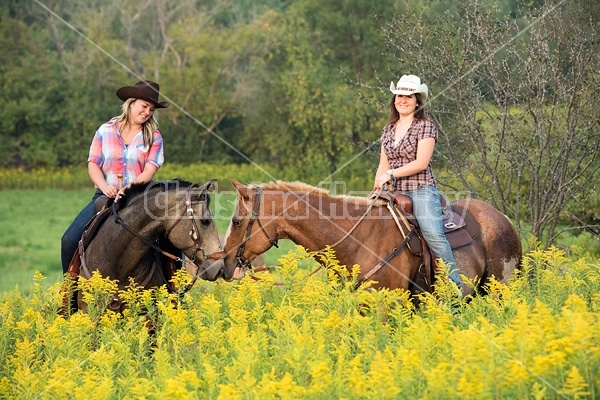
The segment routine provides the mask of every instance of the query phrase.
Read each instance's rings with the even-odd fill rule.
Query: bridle
[[[164,236],[167,238],[171,232],[177,225],[187,214],[187,218],[190,222],[190,229],[189,233],[190,237],[194,243],[195,248],[193,261],[195,261],[196,254],[201,252],[205,260],[206,258],[216,260],[224,257],[224,250],[218,252],[212,253],[207,256],[200,242],[199,229],[194,216],[194,211],[192,207],[191,192],[191,187],[188,187],[186,191],[186,199],[185,204],[186,208],[170,227],[166,231]],[[202,194],[207,193],[204,190]]]
[[[151,242],[134,230],[122,220],[118,213],[118,209],[116,203],[111,207],[116,223],[122,226],[144,243],[161,254],[178,262],[195,264],[196,256],[198,253],[202,253],[203,260],[206,259],[218,260],[224,257],[224,250],[222,250],[206,255],[205,251],[201,244],[198,226],[196,222],[192,205],[191,194],[192,186],[188,186],[186,190],[185,209],[165,232],[164,236],[167,240],[169,235],[175,227],[181,221],[186,217],[190,222],[190,229],[189,233],[190,237],[194,243],[194,257],[190,260],[174,255],[162,249],[154,243]],[[199,277],[200,268],[196,266],[197,271],[192,280],[181,289],[179,293],[184,293],[190,290]],[[150,280],[154,274],[155,264],[145,279],[140,285],[145,286]],[[206,188],[202,193],[208,195]]]
[[[238,266],[245,270],[251,268],[251,261],[243,256],[243,254],[247,242],[250,238],[253,225],[256,222],[271,245],[278,248],[278,238],[272,239],[265,230],[259,219],[259,214],[262,192],[263,194],[263,187],[258,187],[256,197],[251,216],[245,234],[243,241],[238,245],[235,257],[236,263],[236,267]]]

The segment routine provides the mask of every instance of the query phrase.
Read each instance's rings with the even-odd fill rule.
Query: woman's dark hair
[[[415,98],[416,96],[417,103],[414,115],[415,120],[422,120],[426,119],[425,114],[424,106],[421,93],[415,93]],[[395,106],[395,101],[396,95],[394,94],[391,100],[390,107],[390,118],[389,123],[393,123],[399,120],[399,113]]]

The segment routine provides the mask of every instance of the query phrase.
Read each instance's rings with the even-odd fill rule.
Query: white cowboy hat
[[[423,98],[423,102],[426,102],[428,94],[428,89],[427,85],[421,83],[421,81],[419,77],[415,75],[403,75],[395,86],[392,80],[390,87],[390,91],[395,94],[403,95],[408,96],[413,94],[420,93]]]

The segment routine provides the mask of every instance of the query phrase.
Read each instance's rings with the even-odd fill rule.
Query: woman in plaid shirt
[[[141,81],[132,86],[121,87],[116,93],[117,97],[123,101],[122,113],[100,126],[93,139],[88,159],[88,172],[96,188],[95,192],[91,200],[78,215],[63,235],[61,242],[61,257],[63,273],[67,272],[70,263],[87,224],[95,214],[94,204],[97,198],[104,195],[110,198],[115,198],[124,185],[151,181],[156,172],[164,162],[162,139],[154,109],[168,107],[168,102],[159,102],[159,84],[151,81]]]
[[[443,231],[442,213],[440,197],[431,166],[431,161],[438,133],[435,124],[425,117],[423,107],[428,95],[428,87],[421,83],[420,78],[414,75],[403,75],[396,85],[392,82],[389,90],[394,94],[390,106],[390,121],[382,130],[380,160],[375,179],[374,189],[378,190],[389,182],[393,190],[409,196],[413,201],[413,212],[418,222],[424,238],[436,257],[440,258],[450,266],[450,278],[457,286],[461,293],[462,287],[461,279],[458,274],[455,260],[450,246]]]

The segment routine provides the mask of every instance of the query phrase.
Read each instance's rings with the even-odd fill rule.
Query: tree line
[[[553,1],[481,0],[452,1],[342,0],[330,3],[317,0],[150,0],[30,1],[4,0],[0,4],[0,100],[0,167],[38,168],[84,165],[92,136],[100,124],[118,113],[120,104],[114,93],[118,87],[133,84],[140,77],[157,81],[171,107],[158,113],[168,162],[188,164],[252,163],[258,168],[273,167],[281,178],[315,183],[373,174],[377,164],[381,129],[387,121],[390,97],[389,82],[408,72],[421,76],[430,88],[429,114],[441,130],[433,166],[441,171],[442,190],[470,193],[489,201],[519,224],[526,220],[535,236],[552,238],[560,233],[559,225],[597,230],[600,213],[598,186],[599,128],[598,9],[592,0]]]

